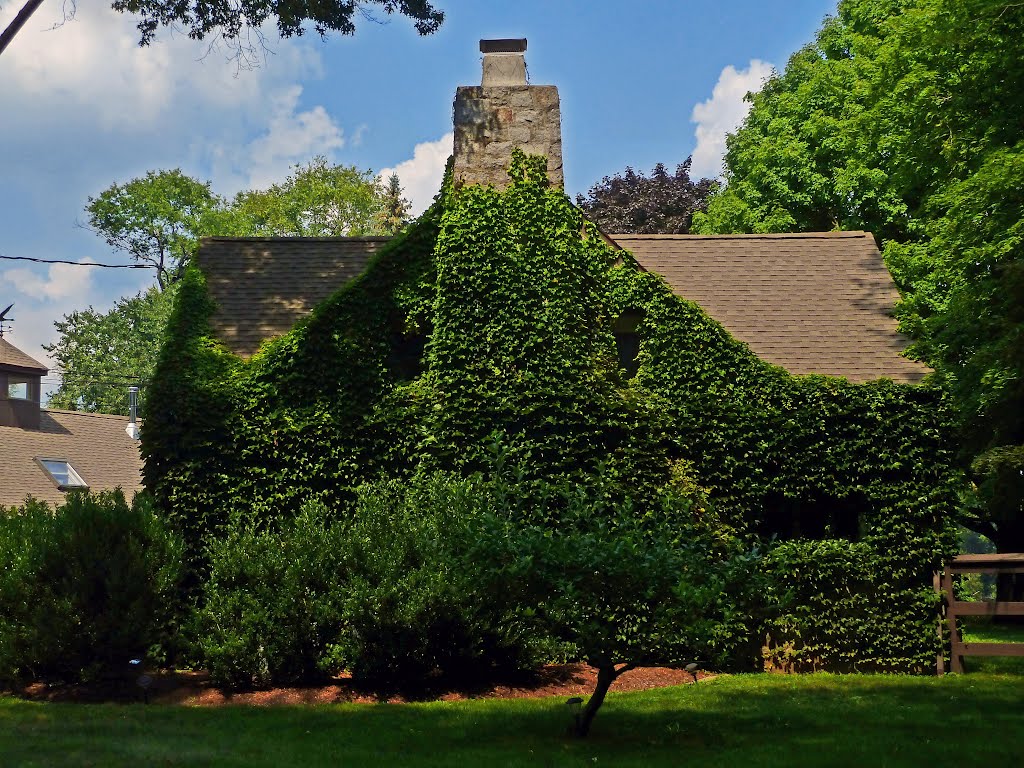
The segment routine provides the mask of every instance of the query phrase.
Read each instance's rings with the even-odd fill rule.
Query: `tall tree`
[[[690,179],[691,157],[677,166],[674,174],[670,174],[662,163],[658,163],[649,177],[628,167],[623,173],[604,178],[590,188],[586,197],[578,194],[576,203],[594,223],[607,233],[660,234],[684,234],[689,232],[693,213],[705,210],[709,196],[716,186],[715,181],[705,178],[695,182]]]
[[[826,20],[813,43],[794,55],[786,68],[754,96],[747,120],[728,141],[725,188],[695,220],[695,229],[706,232],[752,232],[867,229],[880,238],[887,263],[905,296],[898,310],[903,329],[916,337],[915,353],[933,365],[960,408],[966,459],[972,461],[979,489],[977,529],[991,536],[1002,551],[1024,550],[1024,488],[1016,481],[1024,470],[1024,364],[1021,305],[1024,264],[1024,11],[1024,5],[997,0],[841,0],[836,17]]]
[[[396,234],[410,221],[409,214],[411,204],[403,195],[399,176],[392,172],[383,188],[383,205],[380,217],[380,227],[385,234]]]
[[[162,290],[178,279],[209,224],[210,214],[222,205],[222,201],[212,193],[208,182],[203,183],[185,175],[178,169],[167,171],[149,171],[145,177],[134,179],[122,185],[114,184],[94,198],[90,197],[87,202],[88,226],[116,250],[124,252],[137,261],[154,267],[158,285]]]
[[[428,0],[330,0],[320,3],[308,3],[303,0],[251,0],[245,4],[226,0],[113,0],[112,9],[139,17],[140,46],[147,46],[153,42],[160,26],[184,30],[190,38],[222,40],[242,55],[254,52],[253,39],[262,46],[261,26],[269,19],[276,19],[279,35],[284,38],[305,34],[307,25],[311,25],[322,38],[332,32],[351,36],[356,30],[354,18],[357,14],[370,19],[375,9],[391,15],[396,13],[410,18],[421,35],[434,33],[444,20],[443,12],[436,10]],[[0,36],[0,54],[10,42],[43,0],[27,0],[20,12]]]
[[[60,336],[55,344],[44,347],[62,373],[61,386],[49,398],[48,407],[120,414],[128,414],[128,386],[138,386],[144,398],[154,362],[162,341],[173,302],[174,288],[162,291],[154,287],[138,295],[119,299],[108,312],[102,313],[91,308],[70,313],[55,324]]]
[[[389,234],[407,209],[397,177],[386,188],[378,183],[372,172],[330,163],[321,156],[304,165],[296,165],[287,179],[264,190],[246,190],[228,201],[212,193],[210,184],[185,176],[180,170],[154,171],[123,184],[115,184],[86,203],[89,226],[111,246],[156,269],[157,286],[134,297],[122,298],[106,314],[90,309],[69,314],[55,324],[60,338],[47,349],[63,373],[62,384],[49,400],[50,407],[127,414],[127,386],[137,384],[143,398],[156,361],[172,303],[175,284],[204,236],[295,236],[326,237]]]
[[[384,234],[382,223],[385,211],[386,195],[371,171],[364,171],[352,166],[330,164],[325,157],[319,156],[304,165],[296,165],[285,181],[263,190],[249,190],[237,194],[230,204],[224,206],[215,223],[208,224],[219,234],[243,236],[333,237]]]

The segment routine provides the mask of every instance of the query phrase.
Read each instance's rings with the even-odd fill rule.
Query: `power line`
[[[55,259],[45,259],[33,257],[13,256],[0,255],[0,260],[23,261],[46,264],[65,264],[75,266],[82,266],[106,268],[149,269],[157,269],[157,265],[143,264],[111,264],[92,262],[83,262]]]
[[[135,377],[127,378],[111,378],[80,376],[73,376],[69,377],[45,377],[41,378],[41,382],[47,384],[58,384],[66,381],[70,383],[81,384],[96,384],[113,386],[130,385],[134,385],[144,387],[148,386],[148,382]]]

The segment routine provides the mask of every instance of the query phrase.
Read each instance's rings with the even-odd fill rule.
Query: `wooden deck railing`
[[[1007,554],[963,555],[955,557],[944,569],[941,574],[934,573],[935,590],[942,595],[944,619],[948,627],[950,640],[950,671],[956,673],[966,672],[963,656],[1024,656],[1024,643],[988,643],[964,642],[957,626],[957,618],[967,616],[1024,616],[1024,602],[991,601],[971,602],[956,600],[953,590],[953,579],[955,575],[970,573],[1009,574],[1024,574],[1024,553],[1005,553]],[[940,652],[937,657],[937,673],[941,675],[945,673],[944,653]],[[942,638],[942,618],[940,618],[939,634]]]

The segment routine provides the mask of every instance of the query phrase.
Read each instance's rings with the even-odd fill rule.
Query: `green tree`
[[[304,165],[296,165],[285,181],[263,190],[249,190],[238,193],[230,203],[222,207],[215,223],[209,224],[211,234],[264,237],[334,237],[384,234],[383,221],[385,213],[386,193],[378,184],[372,171],[364,171],[352,166],[330,164],[325,157],[319,156]]]
[[[144,399],[158,354],[173,301],[174,286],[205,236],[292,236],[325,237],[388,234],[387,224],[404,202],[396,179],[387,189],[378,184],[373,173],[350,166],[333,165],[321,156],[304,165],[296,165],[286,180],[265,190],[246,190],[228,201],[212,193],[210,184],[184,175],[180,170],[153,171],[123,184],[115,184],[87,202],[88,226],[114,248],[155,269],[157,285],[139,295],[121,299],[106,314],[90,309],[73,312],[54,324],[60,335],[56,343],[46,348],[63,374],[61,386],[49,398],[50,407],[127,414],[127,385],[137,385]]]
[[[659,504],[643,510],[630,500],[609,505],[596,493],[586,499],[578,489],[567,496],[568,505],[557,525],[511,523],[503,530],[482,535],[478,546],[496,573],[481,581],[508,581],[503,592],[518,595],[523,602],[520,611],[552,639],[566,643],[576,657],[598,670],[595,689],[577,716],[572,730],[577,737],[587,737],[595,716],[616,678],[637,666],[716,666],[744,663],[759,622],[769,613],[766,583],[759,566],[760,554],[732,539],[714,538],[694,528],[694,500],[671,489],[660,497]]]
[[[379,229],[388,234],[397,234],[410,220],[409,213],[411,204],[404,196],[397,173],[392,173],[383,188],[383,205],[380,217]]]
[[[48,399],[48,407],[127,415],[128,411],[127,386],[139,386],[141,399],[145,396],[173,304],[175,287],[162,291],[155,286],[135,296],[119,299],[108,312],[102,313],[91,308],[70,313],[55,323],[59,336],[57,342],[45,348],[62,374],[61,385]]]
[[[345,35],[353,35],[356,28],[353,18],[357,13],[371,19],[374,7],[389,15],[397,13],[411,19],[419,34],[426,35],[435,32],[444,20],[443,12],[436,10],[428,0],[332,0],[328,2],[312,4],[297,0],[255,0],[242,4],[221,0],[186,0],[182,2],[167,0],[113,0],[111,8],[123,13],[130,13],[139,17],[140,46],[147,46],[153,42],[160,26],[184,30],[194,40],[222,40],[242,55],[256,52],[252,39],[262,46],[263,37],[259,29],[267,19],[276,19],[279,35],[284,38],[302,35],[309,23],[322,38],[333,32]],[[0,54],[4,50],[32,14],[42,4],[42,0],[28,0],[15,18],[0,35]]]
[[[707,213],[694,216],[697,232],[755,232],[866,229],[880,238],[885,259],[905,297],[897,311],[903,329],[916,337],[913,353],[930,363],[959,406],[966,461],[973,461],[980,492],[978,527],[1004,551],[1024,549],[1024,498],[1004,481],[1024,468],[1024,376],[1021,334],[1024,210],[1024,129],[1024,6],[999,0],[842,0],[835,17],[825,21],[814,42],[793,56],[786,68],[754,96],[747,120],[728,141],[725,189],[710,201]],[[998,461],[983,460],[993,450]]]
[[[209,182],[200,182],[175,169],[167,171],[149,171],[146,175],[121,185],[115,183],[95,197],[89,197],[85,209],[88,216],[88,226],[114,249],[126,253],[134,260],[155,267],[158,287],[163,290],[178,279],[197,247],[200,237],[211,233],[206,230],[210,214],[223,204],[211,191]]]

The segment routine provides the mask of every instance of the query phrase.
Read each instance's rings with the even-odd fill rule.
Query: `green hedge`
[[[200,566],[203,536],[217,533],[233,508],[266,520],[295,515],[307,499],[344,510],[362,482],[409,476],[419,468],[466,473],[509,467],[528,495],[567,480],[586,487],[599,481],[608,497],[638,499],[640,515],[681,466],[692,484],[709,492],[708,520],[749,535],[854,540],[845,546],[858,563],[880,632],[852,639],[853,659],[816,649],[843,646],[847,621],[810,622],[794,612],[790,636],[812,657],[881,668],[924,669],[932,662],[930,572],[955,546],[955,518],[962,473],[955,463],[950,414],[940,390],[883,381],[862,385],[827,377],[795,377],[758,359],[692,302],[677,298],[659,277],[640,270],[627,252],[613,250],[560,192],[548,186],[541,160],[516,156],[508,190],[446,184],[433,208],[380,252],[364,274],[342,288],[284,337],[268,343],[248,362],[233,357],[209,337],[210,304],[200,272],[190,270],[178,298],[171,336],[158,365],[143,438],[147,486],[180,528]],[[617,364],[612,324],[626,311],[641,316],[639,370],[632,379]],[[428,338],[419,375],[398,364],[404,338]],[[815,594],[825,601],[842,599],[848,582],[829,577]]]
[[[162,661],[176,630],[176,621],[181,614],[180,591],[182,543],[157,516],[148,500],[139,494],[129,505],[120,490],[97,494],[71,493],[66,503],[55,508],[31,500],[21,508],[0,511],[0,682],[24,679],[72,682],[101,678],[124,671],[130,658]]]

